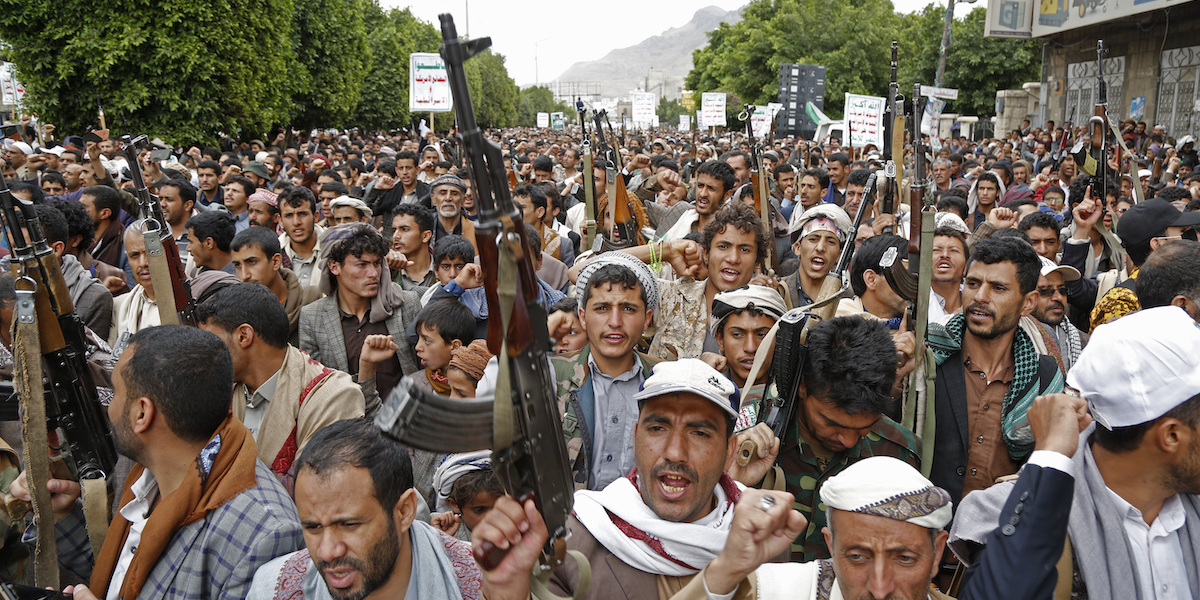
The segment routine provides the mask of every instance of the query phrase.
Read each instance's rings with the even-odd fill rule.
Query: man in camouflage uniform
[[[808,520],[808,527],[791,545],[791,561],[804,562],[831,557],[821,531],[826,525],[825,505],[820,501],[819,491],[825,482],[859,460],[873,456],[888,456],[902,460],[920,469],[920,445],[912,433],[883,414],[894,402],[890,396],[896,377],[897,365],[896,349],[884,324],[855,317],[839,317],[815,326],[808,334],[795,420],[789,427],[779,447],[774,469],[768,472],[769,464],[752,463],[742,470],[735,463],[730,472],[739,482],[766,488],[785,489],[795,496],[795,506]],[[761,424],[739,435],[754,439],[760,447],[773,448],[776,439],[765,424]]]
[[[598,490],[628,473],[634,467],[633,432],[637,420],[638,406],[633,397],[639,390],[655,361],[634,350],[650,321],[658,299],[656,280],[644,263],[630,255],[619,252],[610,252],[591,260],[579,275],[577,287],[580,298],[579,315],[587,333],[588,343],[577,354],[554,358],[559,408],[564,416],[563,428],[576,489]]]

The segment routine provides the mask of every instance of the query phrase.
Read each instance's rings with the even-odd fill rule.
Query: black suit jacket
[[[960,600],[994,600],[1019,598],[1026,600],[1052,600],[1057,579],[1056,566],[1063,552],[1073,498],[1074,478],[1056,469],[1028,464],[1022,471],[1000,514],[1000,526],[989,535],[985,548],[970,568]]]
[[[968,407],[962,351],[950,356],[937,367],[935,386],[935,447],[929,479],[937,486],[947,491],[956,507],[961,500],[969,448],[969,417],[972,407]],[[1031,380],[1028,385],[1045,389],[1057,372],[1057,363],[1051,356],[1039,355],[1038,377]]]

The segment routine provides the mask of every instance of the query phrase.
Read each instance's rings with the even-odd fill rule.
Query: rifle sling
[[[591,248],[593,239],[596,235],[596,214],[593,161],[590,146],[586,143],[583,148],[583,183],[585,195],[585,211],[586,215],[585,228],[585,237],[582,248]]]
[[[516,236],[512,220],[505,215],[502,224],[500,238],[498,245],[498,268],[497,275],[502,337],[501,350],[498,356],[498,374],[493,407],[493,460],[512,445],[514,436],[512,395],[509,350],[507,340],[510,321],[515,301],[518,276],[516,262],[520,257],[515,255],[510,236]],[[508,482],[502,482],[509,488]],[[503,469],[496,472],[503,473]]]
[[[21,290],[22,281],[18,281],[16,319],[14,319],[15,378],[23,411],[22,428],[28,487],[31,493],[35,519],[39,526],[35,552],[34,581],[37,586],[59,589],[59,571],[51,496],[46,484],[51,478],[48,449],[47,417],[44,396],[42,362],[33,290]]]
[[[155,288],[156,304],[160,318],[160,323],[164,325],[173,324],[180,324],[173,291],[173,284],[163,245],[158,230],[144,232],[144,237],[147,250],[147,256],[151,279]]]
[[[551,569],[538,571],[535,566],[535,572],[530,579],[530,596],[536,600],[569,600],[586,597],[590,588],[590,581],[592,573],[590,563],[586,556],[576,550],[568,550],[566,555],[575,561],[577,566],[577,582],[575,594],[565,599],[555,594],[549,590],[546,584],[552,573]]]

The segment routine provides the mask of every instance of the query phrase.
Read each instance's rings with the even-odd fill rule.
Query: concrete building
[[[1037,102],[1023,102],[1014,91],[1004,99],[1027,105],[1035,126],[1051,119],[1060,125],[1068,120],[1082,125],[1093,114],[1097,76],[1097,40],[1103,39],[1108,50],[1103,62],[1110,116],[1119,120],[1131,119],[1164,125],[1173,137],[1200,129],[1200,2],[1191,0],[990,0],[988,10],[988,34],[997,36],[1034,38],[1043,41],[1043,69]],[[1021,115],[1011,114],[1019,124]]]

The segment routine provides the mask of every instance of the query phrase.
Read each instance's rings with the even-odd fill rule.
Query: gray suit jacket
[[[302,308],[299,325],[299,347],[312,358],[331,368],[350,373],[337,296],[335,292]],[[414,291],[404,291],[401,306],[394,309],[386,322],[388,331],[398,346],[397,357],[405,376],[421,370],[405,334],[406,330],[421,309],[420,294]]]

